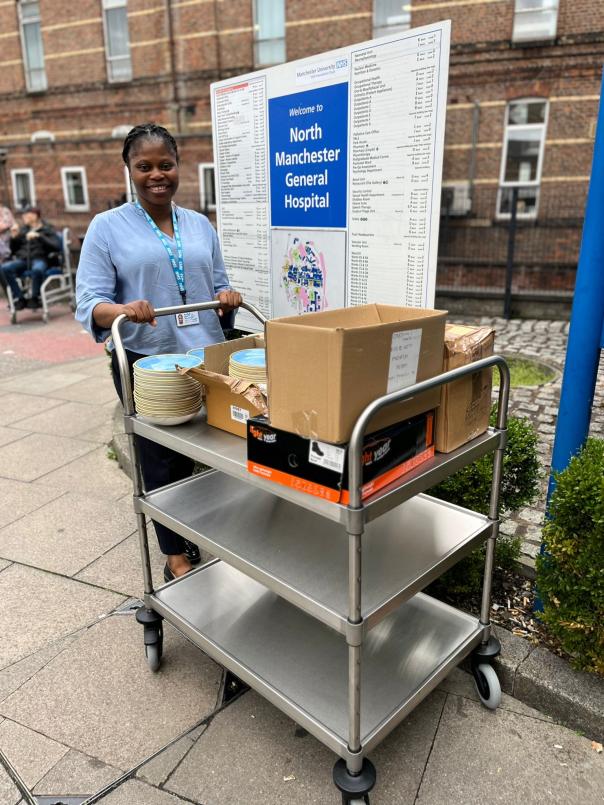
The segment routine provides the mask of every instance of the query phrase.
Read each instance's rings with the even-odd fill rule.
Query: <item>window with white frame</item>
[[[254,0],[253,4],[254,22],[254,60],[255,66],[266,66],[284,62],[286,57],[285,24],[285,0]]]
[[[516,43],[551,40],[556,38],[559,0],[515,0],[515,8],[512,41]]]
[[[132,125],[128,124],[120,124],[112,129],[111,137],[117,139],[124,139],[133,127]]]
[[[511,213],[514,187],[518,189],[517,215],[520,218],[535,218],[537,214],[538,201],[543,159],[548,109],[548,102],[542,99],[523,99],[510,102],[507,107],[497,211],[498,217],[503,218],[510,217]]]
[[[86,172],[84,167],[77,166],[61,167],[61,177],[66,211],[71,212],[85,212],[89,210],[89,203]]]
[[[11,170],[11,178],[14,207],[19,210],[24,208],[29,205],[36,205],[36,196],[33,169],[29,168],[23,168],[21,169],[15,169]]]
[[[214,165],[211,163],[199,163],[199,170],[200,196],[200,207],[203,212],[212,211],[216,209],[216,201],[215,178]]]
[[[374,0],[373,5],[373,36],[374,38],[409,29],[411,24],[411,4],[410,0]]]
[[[55,135],[51,131],[45,130],[36,130],[31,136],[31,142],[55,142]]]
[[[20,32],[27,92],[39,92],[47,89],[47,81],[45,69],[44,54],[41,27],[40,9],[38,0],[21,0],[18,4]]]
[[[132,81],[132,66],[130,50],[127,7],[127,0],[102,0],[106,58],[108,81],[113,82]]]

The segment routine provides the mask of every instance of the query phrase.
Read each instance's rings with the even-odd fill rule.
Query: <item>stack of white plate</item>
[[[229,360],[229,375],[237,379],[242,380],[250,381],[256,384],[265,385],[267,381],[266,360],[266,356],[265,349],[259,348],[253,348],[251,349],[241,350],[231,354]]]
[[[141,358],[134,363],[134,396],[137,414],[153,424],[164,425],[176,425],[192,419],[200,409],[202,404],[202,386],[193,378],[181,375],[177,370],[177,366],[188,368],[201,366],[201,359],[195,355],[175,354],[164,354]]]

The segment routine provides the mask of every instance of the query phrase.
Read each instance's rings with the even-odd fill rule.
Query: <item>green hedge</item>
[[[547,553],[537,558],[537,586],[544,606],[543,619],[551,633],[559,639],[562,646],[571,656],[575,667],[604,675],[604,440],[589,439],[580,453],[571,460],[567,468],[557,476],[557,485],[550,502],[550,519],[543,532]]]
[[[504,457],[500,504],[500,514],[513,512],[530,503],[537,494],[541,470],[536,448],[538,436],[529,420],[511,416],[508,420],[508,442]],[[483,514],[488,514],[490,498],[493,467],[493,459],[491,453],[462,469],[429,491],[431,495]],[[482,546],[449,570],[430,588],[436,595],[473,595],[481,590],[483,575],[485,547]],[[521,539],[500,535],[496,545],[496,565],[511,571],[515,568],[520,555]],[[494,408],[491,414],[491,425],[495,425],[496,413]]]

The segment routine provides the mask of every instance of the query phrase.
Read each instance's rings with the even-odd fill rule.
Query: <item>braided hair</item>
[[[179,160],[177,143],[174,138],[167,129],[154,123],[138,124],[129,131],[124,141],[122,155],[124,163],[128,166],[129,164],[130,152],[135,142],[140,138],[153,139],[162,139],[168,150],[174,154],[177,164]]]

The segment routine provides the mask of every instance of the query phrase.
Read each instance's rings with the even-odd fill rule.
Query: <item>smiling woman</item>
[[[135,361],[143,356],[161,353],[181,353],[223,340],[224,317],[242,302],[240,294],[230,288],[216,233],[206,217],[197,212],[176,206],[173,202],[179,183],[177,142],[165,128],[152,123],[134,127],[125,138],[122,155],[139,200],[99,214],[93,219],[84,240],[77,275],[77,317],[97,341],[107,340],[113,320],[124,313],[130,321],[123,329],[123,339],[131,369]],[[137,442],[145,486],[148,491],[192,475],[193,462],[157,444],[139,438]],[[191,559],[198,560],[198,551],[175,533],[160,524],[154,524],[161,548],[167,556],[166,581],[191,570]],[[222,303],[217,316],[214,310],[155,319],[155,307],[210,301],[216,298]],[[113,345],[109,343],[115,387],[121,398],[119,375]]]

